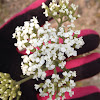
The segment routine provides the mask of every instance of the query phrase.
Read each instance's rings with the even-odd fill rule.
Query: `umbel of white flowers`
[[[76,26],[72,23],[81,15],[75,15],[75,12],[78,6],[77,6],[73,4],[69,4],[69,0],[59,0],[59,2],[56,2],[56,0],[52,0],[52,1],[49,5],[49,7],[44,4],[46,3],[42,3],[42,8],[46,10],[45,11],[44,13],[47,18],[48,16],[54,18],[55,20],[58,24],[57,28],[53,28],[49,26],[51,25],[47,20],[43,27],[41,27],[39,26],[37,18],[34,17],[29,21],[24,22],[24,26],[17,27],[14,34],[13,33],[13,38],[15,38],[17,39],[17,43],[15,43],[15,47],[16,45],[19,50],[27,49],[26,50],[27,55],[22,56],[23,62],[21,63],[21,67],[23,74],[28,76],[33,75],[33,79],[37,79],[38,80],[39,78],[46,81],[43,83],[39,84],[35,84],[35,88],[36,90],[39,89],[40,95],[40,96],[44,97],[49,95],[49,96],[48,100],[52,100],[52,96],[56,93],[55,100],[60,100],[60,95],[62,98],[62,100],[66,99],[65,98],[65,92],[69,92],[70,97],[71,96],[75,93],[71,89],[75,87],[75,83],[73,79],[71,78],[76,77],[76,71],[68,71],[65,67],[66,63],[65,58],[66,60],[65,54],[67,57],[76,56],[77,56],[77,51],[75,50],[81,48],[84,44],[83,38],[77,36],[80,34],[80,30],[77,30],[75,31],[71,29]],[[45,80],[46,76],[46,72],[44,72],[48,70],[54,70],[54,74],[52,74],[51,79],[47,79]],[[60,77],[57,73],[56,67],[58,66],[63,71],[62,74],[63,78],[60,78]],[[63,24],[63,23],[67,21],[71,22],[71,24],[65,27]],[[65,32],[65,28],[68,27],[67,32]]]

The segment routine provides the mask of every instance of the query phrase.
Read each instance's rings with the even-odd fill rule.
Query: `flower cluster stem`
[[[59,31],[59,26],[60,28],[63,23],[62,18],[61,19],[60,23],[58,23],[58,25],[56,33],[56,35]]]
[[[15,83],[18,85],[20,85],[33,78],[34,75],[30,75],[30,76],[21,80]]]
[[[57,71],[55,67],[54,70],[54,74],[57,74]]]
[[[19,100],[20,98],[20,96],[17,96],[16,100]]]

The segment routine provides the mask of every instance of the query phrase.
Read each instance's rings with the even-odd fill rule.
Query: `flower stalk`
[[[16,81],[16,85],[20,85],[28,81],[33,78],[34,75],[31,75],[27,77],[17,82]]]

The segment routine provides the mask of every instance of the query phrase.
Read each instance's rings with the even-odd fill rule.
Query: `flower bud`
[[[6,78],[10,78],[10,74],[4,73],[4,75]]]
[[[21,96],[22,92],[20,91],[18,91],[18,95]]]
[[[10,89],[7,89],[4,93],[9,95],[11,91]]]
[[[13,100],[13,97],[11,96],[10,95],[9,100]]]
[[[14,99],[16,97],[16,93],[13,93],[12,96]]]
[[[3,90],[3,92],[7,89],[4,85],[1,89],[2,92]]]

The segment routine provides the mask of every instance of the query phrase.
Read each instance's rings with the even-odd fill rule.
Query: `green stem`
[[[16,100],[19,100],[20,98],[20,96],[17,96]]]
[[[54,18],[57,23],[59,24],[58,20],[55,18]]]
[[[57,71],[55,66],[54,70],[54,74],[57,74]]]
[[[64,68],[61,70],[69,72],[69,69]]]
[[[57,95],[58,93],[58,82],[57,84]]]
[[[59,30],[59,26],[60,28],[63,23],[62,18],[61,19],[60,23],[58,23],[58,25],[56,33],[57,34]]]
[[[68,18],[66,21],[65,19],[62,23],[66,22],[67,20],[68,22]]]
[[[33,78],[34,75],[32,75],[28,77],[21,80],[15,83],[19,85]]]

